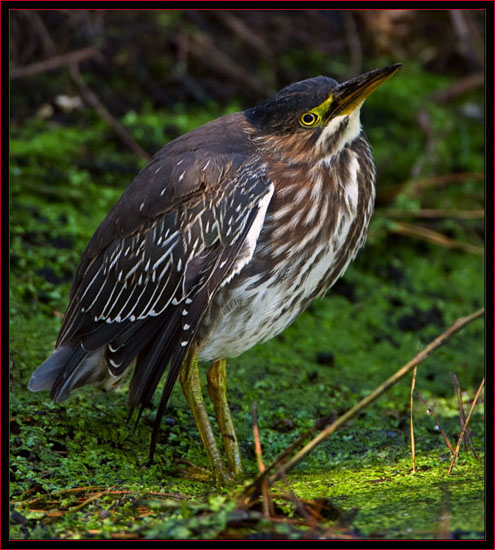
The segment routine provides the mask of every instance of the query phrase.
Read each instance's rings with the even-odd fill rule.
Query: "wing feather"
[[[218,288],[233,277],[251,257],[274,189],[258,156],[234,151],[237,144],[203,144],[183,150],[177,145],[167,147],[140,173],[99,227],[82,256],[71,292],[71,299],[56,346],[79,347],[93,354],[104,347],[109,373],[120,376],[136,356],[137,360],[130,388],[130,407],[148,406],[166,367],[170,365],[159,407],[158,422],[177,378],[182,362],[192,343],[205,313]],[[73,368],[84,368],[85,358],[72,363],[71,373],[61,374],[55,385],[64,389],[64,399],[71,387],[68,381],[83,379],[72,372]],[[157,426],[155,426],[152,451],[156,440]],[[249,147],[244,143],[242,149],[249,152]]]

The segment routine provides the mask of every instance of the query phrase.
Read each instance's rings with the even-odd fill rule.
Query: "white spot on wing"
[[[245,242],[247,245],[243,251],[242,256],[240,253],[239,255],[228,278],[225,279],[220,286],[224,286],[226,284],[242,269],[244,265],[250,261],[254,252],[258,238],[264,223],[266,212],[274,191],[274,186],[271,184],[268,192],[260,201],[258,205],[258,212],[252,225],[248,232]]]
[[[353,155],[350,162],[349,169],[349,180],[345,184],[345,195],[348,208],[351,215],[355,215],[357,209],[359,188],[357,175],[359,168],[359,164],[357,159],[355,155]]]

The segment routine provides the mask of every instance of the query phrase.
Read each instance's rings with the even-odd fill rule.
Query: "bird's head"
[[[294,83],[286,87],[260,105],[245,111],[246,118],[252,130],[251,132],[256,142],[289,163],[312,162],[324,158],[329,158],[358,136],[361,130],[359,118],[360,108],[368,96],[398,71],[402,64],[395,64],[373,70],[341,83],[329,77],[321,76]]]

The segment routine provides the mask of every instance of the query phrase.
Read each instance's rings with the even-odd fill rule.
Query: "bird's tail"
[[[79,343],[63,345],[55,350],[45,362],[40,365],[32,375],[28,385],[29,390],[34,391],[49,390],[52,398],[56,402],[61,402],[68,398],[72,390],[87,384],[105,381],[111,375],[108,370],[104,358],[105,345],[94,351],[87,352]],[[112,377],[117,379],[120,377]]]

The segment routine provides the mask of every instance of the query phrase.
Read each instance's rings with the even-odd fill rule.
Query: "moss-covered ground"
[[[71,279],[84,246],[108,210],[143,164],[117,142],[110,130],[89,110],[57,120],[32,118],[11,130],[11,538],[278,538],[311,536],[315,529],[291,521],[274,523],[236,509],[234,496],[243,486],[216,489],[214,482],[190,479],[187,462],[208,466],[192,418],[178,387],[174,391],[163,423],[154,465],[146,466],[154,410],[149,410],[135,429],[129,420],[125,385],[113,393],[87,387],[59,406],[51,403],[46,393],[31,394],[26,388],[31,373],[51,352],[67,302]],[[449,85],[449,79],[424,73],[411,65],[369,99],[362,117],[378,164],[378,206],[366,246],[340,282],[322,299],[316,302],[281,335],[228,363],[229,395],[249,478],[257,474],[251,426],[251,404],[257,402],[261,443],[267,464],[324,414],[340,415],[360,400],[456,320],[484,305],[483,255],[399,235],[384,206],[411,211],[409,222],[430,227],[454,240],[483,248],[483,220],[440,218],[417,221],[413,213],[422,207],[461,210],[483,208],[483,185],[476,175],[483,172],[483,127],[466,106],[478,106],[482,99],[474,93],[455,104],[439,105],[430,100],[431,94]],[[288,486],[280,481],[274,489],[306,499],[326,499],[335,510],[317,528],[332,536],[411,539],[434,538],[484,538],[484,414],[482,398],[474,410],[469,427],[477,458],[464,445],[451,475],[447,474],[451,454],[425,406],[415,398],[414,413],[417,471],[412,473],[409,426],[410,376],[327,440],[288,474]],[[457,374],[467,411],[484,374],[484,326],[479,319],[451,339],[418,367],[416,386],[454,445],[460,432],[459,413],[450,373]],[[223,113],[214,104],[209,111],[177,108],[164,112],[127,113],[123,124],[150,152],[159,148],[162,143]],[[419,158],[422,177],[456,173],[476,174],[451,185],[425,188],[417,195],[406,184],[393,202],[380,201],[380,191],[406,181]],[[420,108],[428,114],[433,138],[427,151],[415,117]],[[289,519],[298,517],[288,502],[278,500]]]

